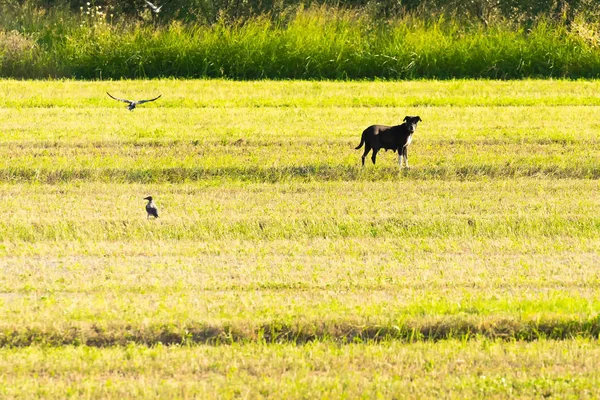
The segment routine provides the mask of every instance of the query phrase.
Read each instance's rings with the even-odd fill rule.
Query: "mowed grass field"
[[[105,82],[46,81],[0,81],[0,363],[1,397],[202,397],[345,398],[599,397],[600,268],[600,82],[592,81],[251,82],[162,80]],[[422,117],[409,152],[411,169],[399,171],[396,154],[381,151],[376,165],[359,166],[362,150],[356,150],[362,130],[372,124],[399,124],[406,114]],[[130,112],[105,94],[106,90],[118,97],[135,98],[164,97]],[[158,220],[146,220],[143,198],[152,194],[161,212]]]

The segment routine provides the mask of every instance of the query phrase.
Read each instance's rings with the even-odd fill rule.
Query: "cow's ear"
[[[402,121],[406,122],[410,117],[409,116],[405,116],[404,120]]]

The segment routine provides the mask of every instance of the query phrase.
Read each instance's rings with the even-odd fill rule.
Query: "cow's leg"
[[[403,161],[402,163],[403,158],[403,154],[402,149],[399,149],[398,152],[398,160],[400,169],[404,168],[403,167]]]
[[[406,167],[407,169],[411,168],[409,167],[408,154],[408,146],[405,146],[403,149],[403,155]]]
[[[362,163],[363,167],[365,163],[365,159],[367,155],[371,149],[371,148],[370,144],[366,143],[365,142],[365,147],[364,152],[362,156]]]
[[[376,162],[376,156],[379,149],[377,148],[373,148],[372,159],[373,164],[377,163]]]

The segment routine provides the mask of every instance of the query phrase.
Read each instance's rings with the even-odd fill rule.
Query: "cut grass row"
[[[588,340],[598,340],[600,336],[600,322],[597,317],[573,316],[569,317],[540,313],[533,318],[517,318],[499,315],[486,317],[467,315],[442,316],[413,318],[405,317],[385,322],[370,319],[368,324],[360,313],[353,320],[347,319],[342,322],[323,319],[315,320],[301,320],[290,322],[282,320],[258,321],[230,321],[222,323],[208,323],[164,322],[153,315],[145,318],[157,318],[156,322],[148,323],[143,326],[108,322],[101,317],[94,323],[64,323],[53,313],[46,313],[46,317],[55,319],[54,327],[44,326],[40,323],[14,329],[10,326],[1,326],[0,331],[0,346],[9,348],[16,347],[27,347],[37,345],[50,347],[71,346],[107,347],[133,345],[155,346],[160,345],[177,346],[252,344],[278,344],[301,345],[317,342],[325,342],[346,345],[350,343],[388,343],[392,342],[413,343],[429,341],[459,340],[463,341],[487,339],[508,341],[569,340],[581,339]],[[321,304],[331,307],[336,304],[325,302]],[[170,318],[182,318],[180,314]],[[126,309],[118,311],[131,311],[131,307]]]
[[[1,222],[0,238],[5,241],[67,241],[110,240],[130,242],[147,239],[150,234],[154,240],[265,240],[315,238],[395,238],[406,237],[461,238],[530,237],[535,239],[549,237],[598,238],[600,222],[596,213],[599,193],[598,180],[534,180],[535,186],[530,179],[481,181],[423,181],[404,178],[394,182],[350,182],[271,184],[242,184],[228,187],[185,184],[181,185],[127,185],[88,183],[56,185],[49,190],[46,185],[0,185],[0,197],[7,215]],[[162,218],[152,223],[146,222],[143,198],[150,192],[157,199]]]
[[[75,170],[66,169],[54,170],[39,168],[8,168],[0,171],[0,180],[11,183],[34,183],[51,184],[88,181],[127,183],[146,183],[150,184],[162,182],[183,183],[194,181],[211,181],[215,184],[235,181],[281,183],[296,181],[302,182],[351,180],[362,181],[388,181],[398,179],[397,167],[387,167],[370,174],[365,173],[357,167],[345,168],[330,168],[319,164],[299,167],[265,168],[223,168],[213,169],[191,168],[173,168],[161,169],[145,168],[138,170],[107,169],[101,170],[87,168]],[[542,166],[517,167],[494,165],[481,165],[476,167],[427,168],[411,174],[412,178],[424,180],[439,179],[465,180],[497,178],[501,179],[527,177],[535,178],[566,179],[578,178],[585,179],[600,179],[600,168],[591,165],[570,167]]]
[[[242,139],[250,145],[272,146],[302,144],[313,142],[315,146],[327,143],[349,143],[356,147],[363,129],[375,123],[393,125],[401,123],[405,115],[420,115],[423,119],[415,139],[438,142],[446,141],[496,143],[555,143],[573,144],[597,141],[596,133],[599,126],[595,119],[600,115],[599,107],[563,106],[545,107],[450,107],[398,108],[394,107],[374,108],[291,108],[285,107],[243,108],[213,108],[191,109],[185,111],[157,109],[137,109],[130,113],[123,108],[108,109],[104,108],[83,110],[70,108],[40,109],[2,109],[2,145],[50,147],[71,146],[88,147],[102,143],[106,146],[121,144],[144,146],[169,146],[175,144],[193,146],[215,144],[228,145]]]
[[[35,346],[25,349],[0,349],[0,394],[5,398],[38,397],[49,398],[80,397],[127,398],[238,398],[242,396],[252,398],[386,398],[399,397],[422,398],[504,398],[508,396],[523,398],[555,397],[564,398],[591,398],[599,396],[600,378],[597,367],[599,348],[595,341],[577,340],[565,342],[539,341],[528,343],[510,343],[486,340],[473,342],[458,341],[417,343],[353,344],[343,346],[327,343],[314,343],[302,346],[278,345],[250,345],[179,347],[155,346],[132,346],[101,349],[80,346],[52,348]]]
[[[300,107],[299,112],[304,108],[316,107],[321,108],[337,107],[346,108],[367,107],[376,111],[380,107],[521,107],[530,106],[542,109],[548,106],[599,106],[600,102],[597,94],[600,90],[600,80],[539,80],[535,79],[518,81],[472,80],[373,81],[332,82],[328,81],[270,81],[266,80],[242,82],[227,80],[179,80],[175,79],[98,81],[86,82],[72,80],[30,81],[3,79],[0,83],[0,106],[4,112],[13,109],[25,112],[24,108],[67,108],[81,109],[88,112],[90,108],[101,108],[90,115],[104,115],[109,112],[103,108],[124,109],[125,105],[110,99],[105,92],[110,92],[118,97],[145,98],[152,95],[163,94],[158,103],[148,104],[134,112],[138,113],[147,108],[160,108],[163,114],[174,108],[185,117],[191,108],[228,108],[230,113],[235,113],[237,108],[254,107]],[[129,124],[135,123],[136,119],[123,116]],[[501,121],[509,116],[498,115]],[[291,124],[288,128],[293,129],[297,124]],[[526,118],[528,113],[522,113],[521,117]]]

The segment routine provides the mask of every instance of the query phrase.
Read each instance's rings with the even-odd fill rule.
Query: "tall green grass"
[[[30,19],[15,27],[4,21],[4,30],[17,29],[11,36],[0,36],[0,76],[20,78],[71,77],[82,79],[180,77],[224,77],[234,79],[402,79],[435,78],[442,79],[470,77],[500,79],[542,77],[594,78],[600,74],[600,55],[596,31],[582,22],[568,27],[560,23],[541,20],[528,29],[504,21],[488,25],[456,19],[429,19],[410,17],[378,20],[365,13],[331,8],[298,9],[292,16],[275,19],[268,16],[253,17],[242,22],[229,22],[222,20],[211,26],[175,22],[157,27],[137,22],[108,23],[103,15],[90,18],[64,12]],[[18,44],[16,48],[7,39]]]

